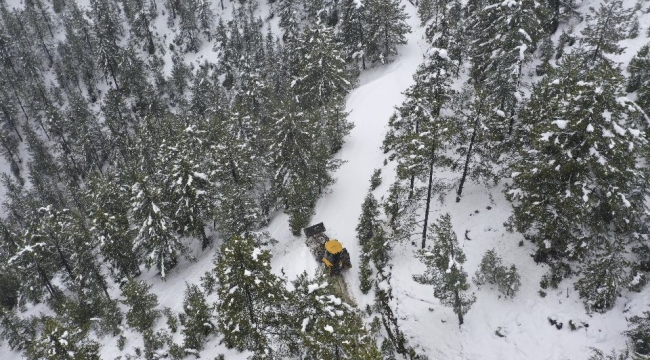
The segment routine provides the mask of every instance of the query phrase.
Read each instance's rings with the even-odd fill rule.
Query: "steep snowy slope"
[[[461,203],[456,203],[452,194],[443,194],[444,202],[435,202],[431,215],[433,219],[448,211],[452,216],[453,224],[468,259],[464,269],[472,276],[485,250],[495,248],[507,264],[516,264],[522,279],[522,287],[513,299],[505,299],[488,286],[477,287],[472,284],[470,291],[476,294],[477,300],[467,315],[463,327],[459,328],[455,315],[434,298],[432,288],[414,282],[411,275],[421,273],[425,267],[413,256],[418,247],[408,243],[398,245],[393,251],[392,268],[392,283],[395,297],[394,306],[402,328],[412,345],[432,359],[568,359],[577,360],[589,358],[589,346],[605,350],[625,348],[627,339],[620,333],[627,329],[626,317],[648,310],[650,302],[650,289],[641,293],[624,293],[613,310],[601,315],[588,315],[573,288],[573,280],[564,281],[556,291],[550,291],[544,299],[538,294],[540,277],[546,270],[545,266],[535,264],[529,255],[534,250],[526,242],[520,247],[521,234],[508,233],[503,225],[511,213],[511,207],[502,194],[502,187],[487,188],[483,185],[468,183]],[[312,223],[324,222],[329,236],[340,239],[350,252],[354,267],[344,276],[360,308],[373,303],[373,296],[360,293],[358,269],[360,251],[355,231],[363,200],[369,188],[369,179],[374,169],[382,168],[383,184],[373,192],[381,200],[395,176],[393,164],[383,165],[386,156],[380,149],[389,117],[404,98],[401,92],[413,83],[412,77],[427,48],[414,5],[404,0],[413,31],[408,36],[408,44],[399,48],[400,54],[394,62],[362,72],[358,87],[351,92],[347,100],[349,119],[355,126],[338,156],[344,163],[335,175],[337,181],[327,194],[318,201]],[[285,274],[289,280],[304,271],[314,275],[318,266],[304,243],[304,237],[294,237],[287,228],[287,215],[279,213],[264,230],[280,242],[273,247],[273,269],[278,274]],[[183,262],[164,282],[151,271],[141,277],[153,286],[152,292],[156,294],[161,308],[168,307],[175,312],[181,311],[186,283],[198,283],[205,272],[211,269],[214,250],[197,253],[197,262]],[[121,352],[117,347],[117,338],[103,337],[102,359],[113,359],[143,346],[139,335],[127,335],[126,349]],[[623,41],[628,51],[614,59],[625,64],[648,39],[645,35],[650,22],[650,15],[640,12],[641,34],[637,39]],[[222,353],[226,359],[244,359],[249,355],[227,349],[213,336],[200,354],[203,359],[211,359]],[[208,44],[203,51],[192,55],[186,61],[195,61],[214,56]],[[21,355],[1,346],[0,359],[18,359]],[[588,0],[579,8],[583,13],[599,0]],[[549,318],[563,324],[561,330],[550,324]],[[569,319],[581,327],[573,332],[569,326]],[[266,1],[260,0],[262,14],[268,11]],[[180,343],[183,337],[177,332],[173,339]],[[627,0],[625,5],[631,8],[637,1]],[[119,289],[113,289],[111,296],[119,297]],[[160,16],[158,26],[164,28],[164,19]],[[164,318],[160,318],[158,326],[165,327]]]

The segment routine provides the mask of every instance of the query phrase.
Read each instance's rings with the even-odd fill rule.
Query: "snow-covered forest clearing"
[[[0,0],[0,359],[488,359],[624,360],[650,358],[650,93],[650,1],[635,0]],[[303,228],[321,222],[348,249],[353,267],[342,273],[350,300],[337,296],[332,279],[306,246]]]

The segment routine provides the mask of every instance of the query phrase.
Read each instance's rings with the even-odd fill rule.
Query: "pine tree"
[[[629,26],[631,19],[632,11],[628,9],[623,9],[623,0],[613,0],[601,4],[598,10],[590,8],[591,13],[586,16],[587,25],[581,33],[582,37],[580,42],[585,46],[589,62],[593,65],[600,61],[609,62],[604,56],[606,54],[618,54],[622,53],[624,49],[617,44],[621,40],[625,39],[627,34],[626,30]]]
[[[637,104],[642,108],[646,115],[650,114],[650,43],[642,47],[637,54],[633,57],[628,66],[627,69],[630,75],[627,81],[628,81],[626,89],[627,92],[637,92]]]
[[[122,288],[122,296],[125,298],[121,302],[129,307],[129,309],[126,314],[126,321],[129,326],[143,333],[152,329],[161,312],[155,308],[158,306],[157,296],[149,292],[152,286],[143,281],[129,280]]]
[[[617,234],[631,242],[644,220],[647,173],[637,165],[647,144],[643,131],[647,127],[625,97],[620,70],[613,68],[584,69],[585,58],[578,53],[563,57],[559,67],[553,70],[533,90],[530,102],[521,114],[523,126],[521,136],[525,137],[524,150],[512,166],[512,183],[507,186],[506,197],[516,202],[510,224],[530,238],[538,247],[536,260],[545,262],[583,259],[592,250],[597,250],[598,237]]]
[[[129,189],[119,185],[120,179],[109,173],[106,178],[100,177],[93,178],[89,181],[86,201],[89,205],[88,216],[91,226],[91,234],[100,245],[101,254],[110,265],[113,276],[118,281],[140,275],[139,265],[140,261],[133,247],[134,232],[129,223],[128,216],[123,210],[127,205]]]
[[[433,285],[434,289],[434,296],[440,300],[443,305],[450,306],[457,315],[459,320],[459,326],[464,323],[464,317],[475,300],[475,296],[462,293],[470,287],[467,281],[467,273],[463,270],[462,265],[466,259],[464,253],[460,247],[455,233],[452,228],[450,215],[446,214],[441,216],[437,223],[432,223],[431,228],[433,248],[429,250],[420,250],[418,256],[427,267],[425,274],[413,276],[414,280],[419,283]]]
[[[300,111],[297,104],[291,100],[281,106],[282,112],[278,111],[274,117],[275,122],[268,127],[265,134],[269,150],[268,161],[274,175],[273,182],[274,190],[281,201],[290,217],[289,221],[292,233],[298,235],[303,227],[307,225],[311,216],[317,198],[334,180],[331,176],[331,172],[340,166],[340,161],[333,158],[327,147],[323,146],[321,137],[322,125],[312,113]]]
[[[292,88],[299,101],[301,108],[307,111],[318,109],[346,96],[355,81],[347,67],[339,44],[335,42],[333,30],[322,25],[317,25],[306,29],[300,39],[300,71],[292,82]]]
[[[514,264],[509,268],[503,265],[501,257],[499,257],[493,249],[486,251],[472,281],[476,284],[479,285],[487,283],[497,285],[498,290],[507,297],[509,296],[513,297],[518,290],[521,284],[520,277]]]
[[[374,236],[378,223],[378,218],[379,214],[378,207],[378,203],[372,193],[368,193],[362,205],[362,210],[356,230],[357,232],[357,237],[362,245],[363,246],[370,239]]]
[[[489,103],[505,114],[502,120],[507,123],[503,126],[509,136],[512,132],[515,110],[521,97],[519,93],[522,86],[523,69],[525,65],[532,60],[531,54],[535,50],[537,42],[543,35],[543,25],[547,16],[544,7],[540,6],[533,0],[519,0],[501,1],[493,0],[486,6],[468,19],[468,28],[472,37],[472,65],[471,76],[480,86],[490,90],[485,93]]]
[[[475,180],[482,180],[487,183],[495,179],[498,174],[500,155],[505,152],[503,141],[505,140],[504,136],[507,132],[507,122],[505,113],[493,107],[486,90],[481,88],[469,87],[454,96],[451,102],[451,107],[456,114],[452,117],[456,127],[452,141],[456,144],[455,152],[459,155],[459,162],[451,167],[462,174],[458,185],[456,201],[459,202],[467,179]]]
[[[185,293],[185,298],[183,304],[183,309],[185,316],[184,326],[182,332],[184,336],[184,346],[186,349],[201,350],[206,336],[215,331],[215,327],[212,322],[211,308],[207,303],[203,294],[197,285],[187,285]]]
[[[422,245],[424,249],[428,227],[428,218],[434,183],[433,170],[436,165],[448,165],[449,160],[443,151],[449,146],[453,128],[449,126],[449,122],[441,116],[441,110],[453,92],[451,88],[451,80],[453,64],[445,49],[431,48],[428,52],[427,60],[420,66],[414,76],[416,83],[405,91],[406,99],[389,120],[389,128],[382,146],[385,152],[393,151],[389,158],[397,160],[397,173],[399,179],[410,179],[409,199],[414,198],[415,180],[419,179],[425,182],[426,195],[424,224],[422,234]]]
[[[205,231],[205,222],[211,214],[212,202],[214,191],[213,180],[209,171],[204,173],[206,166],[199,158],[199,151],[202,147],[204,136],[196,126],[190,126],[180,132],[175,143],[161,145],[163,152],[161,161],[164,167],[161,180],[166,186],[166,198],[171,207],[170,211],[173,215],[172,223],[174,228],[179,235],[196,237],[200,238],[204,249],[210,244]]]
[[[367,59],[372,63],[378,62],[385,63],[390,62],[392,57],[397,55],[397,46],[406,44],[406,34],[411,32],[410,27],[405,23],[408,16],[405,12],[405,5],[400,5],[399,0],[369,0],[364,2],[364,6],[366,14],[367,31],[364,33],[369,35],[365,40],[367,47]]]
[[[23,214],[24,218],[20,220],[23,228],[19,233],[7,224],[3,226],[2,236],[2,240],[6,247],[3,246],[3,250],[7,250],[8,259],[7,264],[16,271],[17,275],[23,280],[20,283],[20,291],[25,297],[31,301],[37,302],[41,300],[45,290],[53,300],[61,296],[61,290],[53,283],[53,279],[59,269],[54,257],[50,256],[51,252],[46,243],[42,242],[35,234],[36,230],[38,213],[32,210]]]
[[[155,1],[147,0],[121,0],[127,21],[128,21],[133,40],[134,38],[140,43],[144,43],[146,51],[150,54],[155,54],[155,47],[152,30],[152,24],[156,19],[158,14]]]
[[[123,52],[118,43],[123,33],[122,21],[118,5],[114,2],[99,0],[91,0],[90,5],[91,5],[90,16],[94,21],[92,29],[92,37],[93,47],[98,66],[102,71],[107,82],[109,76],[113,81],[113,85],[116,89],[120,89],[120,84],[117,79],[119,72],[120,58]]]
[[[434,16],[435,9],[439,7],[439,3],[444,3],[443,1],[429,0],[422,0],[417,3],[417,13],[420,20],[420,25],[423,26]]]
[[[101,345],[96,342],[88,339],[84,331],[70,326],[67,326],[57,319],[49,317],[44,317],[42,321],[43,325],[40,336],[31,344],[27,351],[28,359],[39,360],[100,360],[99,351]]]
[[[292,337],[297,335],[299,339],[299,356],[309,358],[354,359],[377,359],[375,341],[370,337],[361,320],[360,314],[352,307],[333,294],[332,284],[324,277],[313,279],[309,279],[306,273],[302,273],[293,283],[295,289],[292,297],[290,309],[291,316],[294,320],[292,326]]]
[[[286,304],[288,297],[286,293],[284,281],[272,273],[270,264],[271,256],[269,252],[256,247],[252,239],[248,238],[233,238],[222,247],[220,259],[216,264],[215,273],[219,284],[216,291],[219,299],[215,305],[218,315],[217,326],[227,346],[241,351],[249,350],[259,354],[264,354],[271,349],[272,326],[276,320],[278,311],[281,304]]]
[[[647,356],[650,355],[650,312],[645,311],[642,316],[634,316],[629,319],[629,321],[634,327],[624,333],[631,338],[633,348],[636,354],[643,356]]]
[[[357,63],[361,62],[362,68],[366,70],[366,52],[367,44],[364,39],[370,36],[367,33],[368,29],[366,23],[367,13],[365,8],[361,3],[356,0],[344,0],[341,5],[342,9],[341,22],[341,30],[340,35],[347,61],[354,61]]]
[[[602,238],[603,245],[595,244],[598,248],[597,250],[592,250],[592,256],[585,262],[583,270],[583,277],[575,283],[575,288],[584,300],[585,307],[589,312],[593,311],[603,313],[613,308],[615,302],[623,288],[627,287],[631,278],[629,269],[630,265],[628,260],[626,259],[627,255],[622,239],[614,239]]]

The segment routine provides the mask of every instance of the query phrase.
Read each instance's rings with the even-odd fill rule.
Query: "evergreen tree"
[[[106,178],[97,176],[89,181],[88,190],[86,194],[88,206],[88,219],[92,227],[91,234],[100,245],[101,254],[110,265],[113,276],[118,281],[135,276],[140,274],[139,264],[140,262],[136,253],[133,248],[133,239],[136,235],[130,226],[128,216],[123,210],[127,205],[129,189],[119,185],[120,179],[109,173]]]
[[[637,54],[633,57],[628,66],[627,69],[630,75],[627,81],[628,81],[626,89],[627,92],[637,92],[637,104],[642,108],[646,115],[650,114],[650,43],[642,47]]]
[[[297,104],[290,100],[282,106],[282,111],[275,114],[275,123],[268,127],[266,138],[270,150],[268,160],[274,176],[273,181],[273,186],[290,217],[289,221],[292,233],[298,235],[303,227],[307,225],[311,216],[317,198],[334,180],[331,176],[331,172],[340,166],[340,161],[335,159],[321,141],[322,126],[313,114],[298,110]]]
[[[24,294],[30,301],[39,302],[42,298],[43,291],[47,291],[51,298],[57,298],[61,295],[60,290],[53,282],[54,277],[59,268],[53,256],[50,256],[51,250],[47,248],[47,244],[39,239],[36,235],[37,217],[38,213],[32,210],[24,214],[24,219],[21,219],[23,229],[20,233],[16,233],[9,227],[5,224],[2,234],[2,241],[7,245],[3,249],[8,251],[9,258],[7,262],[16,272],[18,276],[23,280],[20,283],[20,293]]]
[[[361,2],[354,0],[343,0],[341,6],[342,7],[340,40],[343,44],[343,49],[345,53],[347,61],[354,61],[357,63],[361,62],[362,68],[366,70],[366,52],[367,44],[364,39],[371,37],[367,34],[368,28],[366,23],[367,15],[366,9]]]
[[[333,30],[321,25],[307,28],[301,37],[299,73],[292,83],[292,88],[299,100],[302,109],[308,111],[321,108],[347,95],[354,82],[352,75],[347,67],[342,53],[339,49],[340,45],[335,42]]]
[[[594,311],[602,313],[612,309],[623,288],[627,287],[631,278],[629,269],[630,265],[626,257],[627,253],[625,249],[622,239],[616,239],[612,240],[606,238],[602,239],[603,245],[597,244],[598,250],[592,250],[592,256],[585,262],[583,270],[583,277],[575,283],[575,288],[584,300],[585,307],[589,312]]]
[[[435,165],[448,165],[449,159],[445,156],[444,151],[448,146],[453,130],[441,115],[441,110],[453,92],[451,88],[452,62],[445,49],[431,48],[428,52],[427,60],[419,66],[414,78],[416,83],[405,91],[406,99],[389,120],[389,129],[383,143],[384,152],[393,151],[389,158],[398,160],[397,169],[398,179],[410,179],[409,199],[414,198],[415,180],[419,179],[425,182],[425,188],[427,192],[425,206],[425,216],[422,234],[422,245],[424,249],[428,227],[428,218],[434,183],[433,170]]]
[[[140,43],[144,43],[144,47],[149,54],[154,54],[155,50],[155,47],[152,30],[152,24],[156,19],[158,14],[155,1],[147,0],[121,0],[126,18],[129,24],[132,37],[134,39]]]
[[[604,56],[606,54],[618,54],[622,53],[624,49],[617,44],[621,40],[625,39],[627,34],[626,30],[629,26],[631,19],[632,11],[628,9],[623,9],[623,0],[613,0],[603,3],[601,3],[599,9],[590,8],[591,14],[586,15],[586,21],[587,25],[581,33],[582,37],[580,42],[584,45],[589,60],[592,65],[599,61],[609,62]]]
[[[168,216],[162,207],[165,206],[161,189],[153,185],[150,177],[144,176],[131,185],[130,214],[130,222],[139,228],[134,243],[134,249],[145,252],[145,263],[148,268],[155,266],[163,279],[165,279],[169,270],[177,264],[179,255],[186,253],[186,248],[177,235],[173,233],[173,221]]]
[[[520,91],[524,65],[532,60],[531,54],[535,50],[537,42],[543,35],[543,24],[547,16],[544,8],[532,0],[515,0],[502,2],[494,0],[469,18],[468,29],[472,35],[472,66],[471,77],[479,84],[489,90],[486,94],[489,103],[505,114],[502,120],[507,123],[503,128],[507,130],[508,135],[512,133],[515,110],[521,97]]]
[[[467,179],[489,181],[497,178],[500,160],[500,155],[505,152],[503,142],[507,124],[505,113],[497,108],[492,107],[487,90],[480,88],[469,87],[454,96],[451,102],[451,106],[455,113],[452,118],[457,128],[455,132],[453,141],[456,145],[455,151],[460,159],[451,168],[462,173],[458,186],[456,201],[460,200],[465,183]]]
[[[369,35],[366,40],[367,48],[367,57],[369,61],[373,63],[378,62],[385,63],[390,61],[393,56],[397,55],[397,46],[406,44],[405,34],[412,32],[410,28],[406,23],[408,16],[405,12],[405,5],[400,5],[400,0],[366,0],[364,5],[367,17],[366,21],[368,29],[365,33]]]
[[[101,345],[96,342],[88,339],[86,333],[81,329],[67,326],[54,318],[48,317],[44,317],[42,321],[43,325],[40,336],[31,344],[27,351],[28,359],[39,360],[100,360],[99,351]]]
[[[201,350],[206,336],[215,331],[215,327],[212,323],[211,308],[207,303],[201,291],[197,285],[187,285],[185,293],[185,298],[183,304],[183,309],[185,316],[185,322],[182,332],[184,336],[184,346],[186,349]]]
[[[647,195],[646,172],[637,164],[648,144],[643,133],[647,125],[639,118],[636,110],[625,97],[619,69],[612,68],[584,69],[584,56],[572,54],[564,57],[558,68],[553,70],[533,90],[530,102],[521,114],[523,126],[522,133],[526,140],[524,150],[512,166],[512,183],[507,186],[506,197],[515,203],[511,224],[531,239],[538,247],[536,260],[545,262],[583,259],[591,251],[598,251],[603,237],[613,239],[614,233],[625,242],[633,240],[645,218],[645,207],[643,198]]]
[[[170,211],[173,215],[172,224],[177,233],[182,236],[200,237],[204,250],[209,243],[205,230],[205,221],[211,214],[212,203],[214,188],[209,173],[203,172],[206,165],[199,160],[197,150],[201,149],[204,135],[199,132],[197,127],[189,126],[178,135],[178,140],[172,144],[162,144],[162,162],[165,166],[161,181],[166,185],[166,198],[171,207]]]
[[[434,296],[440,300],[443,305],[451,306],[459,318],[459,326],[463,324],[465,315],[475,300],[475,296],[462,293],[470,287],[467,281],[467,275],[462,266],[466,259],[464,253],[460,247],[455,233],[452,228],[450,215],[446,214],[441,216],[438,222],[431,225],[433,247],[430,251],[420,250],[418,257],[427,267],[425,274],[413,276],[414,280],[419,283],[433,285],[434,289]]]
[[[92,26],[86,18],[84,13],[75,2],[69,2],[66,6],[66,10],[63,14],[62,19],[66,37],[66,43],[62,46],[58,46],[59,54],[63,61],[67,62],[71,61],[73,66],[80,74],[80,78],[85,85],[88,95],[92,102],[96,101],[97,97],[96,88],[98,64],[94,51],[95,47],[95,41],[93,38]]]
[[[90,16],[94,21],[92,29],[93,51],[99,67],[102,71],[108,83],[109,75],[113,81],[113,86],[117,89],[121,88],[117,78],[119,71],[120,58],[123,52],[118,43],[123,33],[122,21],[117,3],[111,1],[95,0],[91,0]]]
[[[126,314],[126,321],[129,326],[143,333],[151,330],[160,315],[160,311],[155,308],[158,306],[157,296],[149,292],[152,286],[143,281],[129,280],[122,288],[122,296],[125,298],[121,302],[129,307],[129,309]]]
[[[299,356],[306,358],[358,359],[378,359],[375,340],[370,337],[361,320],[360,314],[352,307],[333,294],[333,288],[326,278],[309,279],[304,272],[293,282],[294,290],[290,308],[291,317],[299,321],[293,321],[291,338],[297,335],[299,339]]]
[[[633,348],[636,354],[643,356],[647,356],[650,355],[650,312],[645,311],[642,316],[634,316],[629,319],[629,321],[634,327],[624,333],[631,338]]]
[[[378,203],[372,193],[368,193],[362,205],[362,212],[359,219],[359,222],[356,228],[357,233],[357,237],[362,245],[363,246],[370,239],[374,236],[376,229],[379,225],[378,216],[379,216]]]
[[[518,290],[521,284],[520,277],[514,264],[509,268],[503,265],[501,257],[499,257],[493,249],[487,251],[484,255],[473,279],[474,283],[478,285],[485,284],[487,283],[497,285],[498,290],[507,297],[509,296],[513,297]]]
[[[219,283],[216,291],[219,299],[215,306],[218,314],[217,325],[226,345],[242,351],[249,350],[261,355],[270,351],[273,331],[271,327],[277,319],[277,314],[280,306],[287,303],[288,297],[283,280],[272,273],[270,262],[271,256],[269,252],[256,247],[253,240],[249,238],[233,238],[222,247],[221,255],[215,269],[216,277]]]

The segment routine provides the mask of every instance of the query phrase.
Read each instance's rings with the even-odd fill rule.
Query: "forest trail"
[[[356,228],[361,211],[361,206],[370,186],[370,178],[374,170],[382,167],[385,156],[380,148],[387,129],[388,120],[394,111],[394,107],[400,105],[405,97],[401,93],[414,83],[412,77],[423,58],[423,51],[426,47],[425,42],[422,38],[424,31],[421,27],[414,27],[407,37],[408,43],[398,48],[399,54],[392,63],[378,66],[362,73],[358,87],[351,92],[347,99],[346,110],[350,112],[349,121],[355,125],[337,157],[345,162],[334,175],[337,181],[331,188],[329,193],[318,201],[312,223],[324,222],[328,235],[341,241],[350,253],[353,267],[344,274],[348,289],[361,308],[366,306],[359,288],[359,278],[358,274],[360,249],[356,235]],[[416,8],[406,1],[403,2],[410,17],[409,24],[418,24]],[[385,173],[384,168],[382,187],[388,187],[394,175]]]

